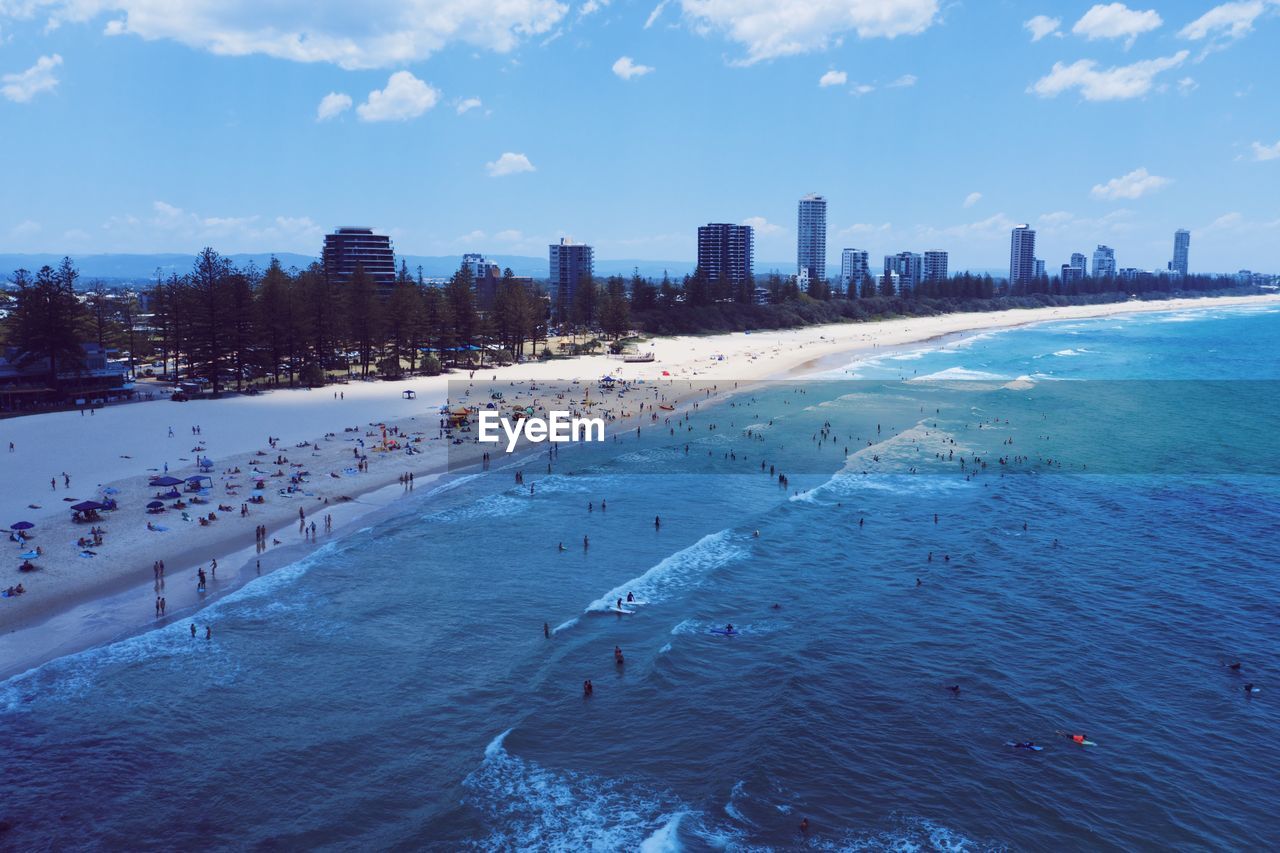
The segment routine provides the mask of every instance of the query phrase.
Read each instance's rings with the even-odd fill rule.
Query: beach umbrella
[[[93,501],[82,501],[82,502],[72,505],[71,510],[78,512],[82,512],[95,511],[104,508],[103,504]]]
[[[25,530],[34,528],[34,524],[27,521],[21,521],[11,525],[10,530]]]
[[[173,486],[182,484],[183,480],[173,477],[165,476],[151,480],[150,485],[154,487]]]
[[[146,508],[151,509],[156,509],[161,508],[165,505],[162,501],[156,500],[146,504]]]

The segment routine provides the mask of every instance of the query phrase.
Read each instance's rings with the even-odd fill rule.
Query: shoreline
[[[44,600],[34,601],[19,615],[11,612],[0,636],[0,681],[8,680],[50,661],[184,619],[257,578],[294,563],[358,530],[360,522],[399,504],[394,489],[410,493],[396,478],[412,470],[416,487],[433,488],[449,473],[468,473],[473,466],[450,472],[447,445],[442,441],[421,454],[369,458],[377,466],[356,481],[340,480],[346,500],[322,503],[315,508],[335,516],[332,532],[318,531],[317,541],[291,540],[261,552],[246,544],[244,529],[232,518],[217,522],[219,535],[161,555],[170,567],[165,576],[177,586],[173,610],[158,618],[132,616],[135,606],[148,607],[154,593],[152,580],[145,578],[145,563],[119,569]],[[626,364],[625,368],[643,368],[639,375],[622,377],[654,384],[654,393],[693,377],[710,387],[717,379],[749,381],[798,378],[839,368],[861,356],[870,357],[980,333],[1066,320],[1101,319],[1116,315],[1279,305],[1280,295],[1243,297],[1220,297],[1002,311],[811,327],[772,333],[736,333],[705,338],[667,338],[654,340],[652,347],[662,346],[664,358],[647,364]],[[360,383],[359,392],[378,387],[398,398],[402,386],[427,384],[447,393],[455,383],[467,383],[469,391],[548,383],[555,392],[553,375],[566,365],[562,395],[581,382],[585,389],[604,373],[629,373],[619,361],[594,356],[567,362],[537,363],[483,371],[495,379],[434,377],[435,382]],[[182,586],[211,557],[224,564],[224,580],[212,582],[204,597]],[[275,501],[267,510],[268,542],[290,533],[293,505]],[[425,413],[415,404],[413,415],[380,421],[390,428],[422,428],[446,396],[435,402],[429,397]],[[190,410],[203,414],[226,401],[178,405],[164,401],[131,404],[131,407],[170,407],[156,412],[171,420],[177,405],[204,407]],[[651,415],[638,410],[611,420],[607,433],[632,428]],[[258,457],[229,454],[212,457],[217,472],[252,463]],[[494,470],[522,465],[540,452],[536,447],[524,447]],[[667,351],[690,345],[693,358],[667,360]],[[281,454],[297,455],[294,437],[280,440]],[[340,442],[324,449],[343,452],[317,462],[335,464],[347,448]],[[318,388],[321,397],[354,389],[349,386]],[[276,395],[287,396],[289,392],[276,392],[256,399],[270,408]],[[397,406],[385,392],[375,402],[389,410]],[[694,397],[692,391],[675,403],[678,412]],[[30,416],[32,420],[51,420],[67,413]],[[167,542],[134,538],[133,545]],[[253,568],[255,558],[265,562],[260,575]],[[352,430],[327,421],[324,428]],[[326,439],[343,438],[345,433],[328,433]],[[172,513],[156,517],[172,524]],[[726,363],[740,370],[724,372]],[[5,599],[0,606],[13,605],[13,599]],[[255,509],[254,524],[263,522]],[[333,485],[324,480],[311,486]],[[321,457],[318,440],[315,457]],[[383,464],[397,458],[400,464]],[[767,360],[783,364],[758,364]],[[226,498],[238,504],[242,498]],[[114,518],[103,523],[115,526]]]

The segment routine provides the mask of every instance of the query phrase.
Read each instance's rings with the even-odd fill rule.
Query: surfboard
[[[714,628],[710,629],[710,633],[727,636],[736,636],[740,634],[736,629],[732,631],[728,631],[724,629]]]
[[[621,614],[630,615],[634,615],[635,611],[617,607],[610,608],[610,612]]]
[[[640,606],[648,604],[649,602],[641,600],[632,600],[628,601],[623,601],[624,606]]]
[[[1011,742],[1006,742],[1004,745],[1007,747],[1013,748],[1028,749],[1032,751],[1039,751],[1043,750],[1043,746],[1035,745],[1028,747],[1017,747],[1015,743]]]

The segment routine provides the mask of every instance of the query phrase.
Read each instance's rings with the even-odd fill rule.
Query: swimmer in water
[[[660,517],[655,515],[654,525],[655,529],[659,529],[661,525]]]
[[[558,550],[562,552],[567,550],[562,541],[558,546]]]
[[[957,684],[955,685],[949,685],[945,688],[954,695],[958,695],[960,691],[961,687]]]
[[[550,635],[549,623],[544,622],[544,637],[548,639],[550,638],[551,634]]]
[[[631,603],[635,601],[634,594],[633,592],[628,592],[626,602]]]

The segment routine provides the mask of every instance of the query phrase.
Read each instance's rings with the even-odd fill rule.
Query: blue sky
[[[1039,231],[1038,254],[1054,267],[1101,242],[1116,247],[1119,266],[1164,267],[1178,226],[1192,229],[1192,270],[1280,269],[1280,0],[1155,0],[1151,4],[911,0],[393,0],[337,3],[271,0],[0,0],[0,251],[111,252],[195,251],[207,243],[223,251],[317,251],[323,232],[341,224],[368,224],[393,234],[398,250],[415,254],[492,253],[541,255],[561,235],[592,243],[605,258],[691,259],[697,225],[714,220],[757,225],[757,259],[793,260],[796,199],[811,191],[828,196],[831,261],[843,246],[870,249],[875,267],[885,252],[950,250],[953,269],[1006,267],[1010,226],[1029,221]]]

